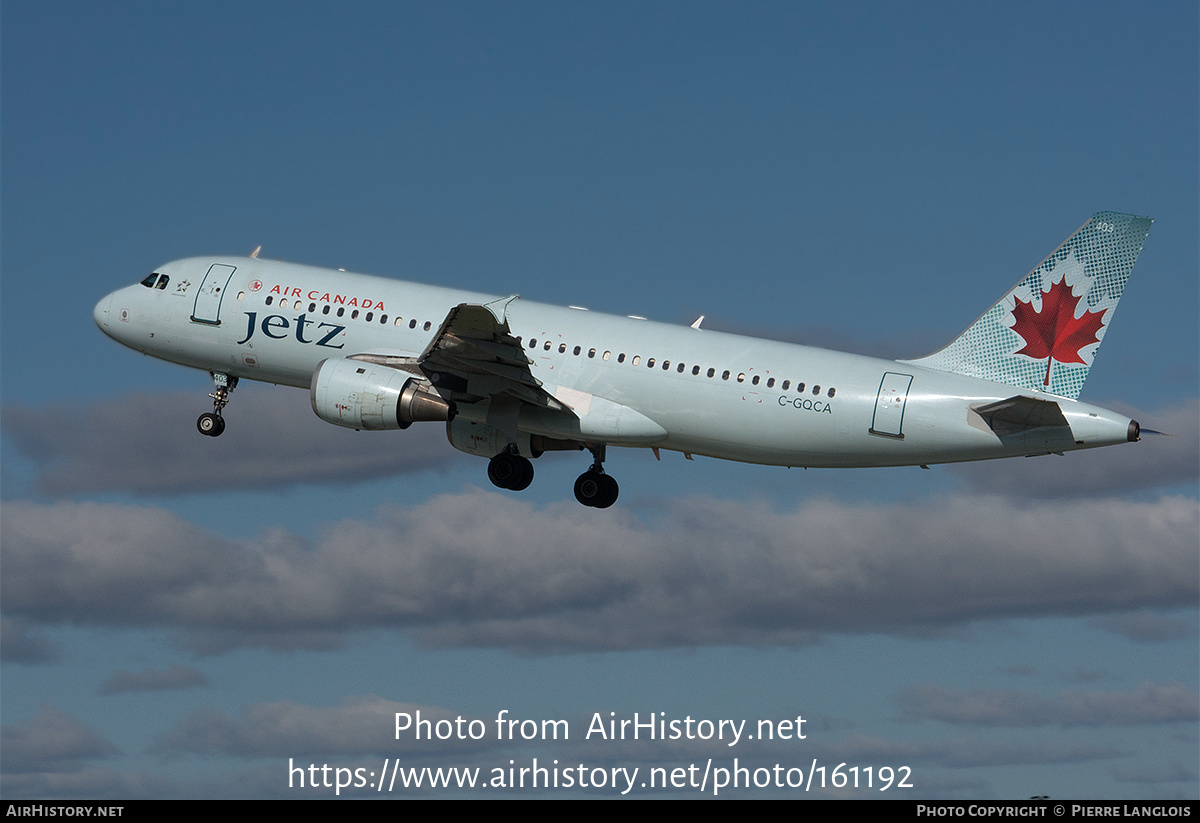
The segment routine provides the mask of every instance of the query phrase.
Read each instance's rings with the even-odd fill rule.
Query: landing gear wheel
[[[520,467],[520,473],[518,477],[509,488],[513,491],[521,491],[525,489],[532,483],[534,476],[534,468],[531,461],[523,457],[517,457]]]
[[[200,433],[207,436],[216,437],[220,435],[225,429],[225,422],[223,418],[213,413],[205,413],[200,415],[197,421],[197,427]]]
[[[489,463],[488,470],[488,478],[496,487],[516,491],[521,491],[530,485],[534,476],[534,471],[531,461],[517,454],[505,452],[493,457]]]
[[[619,487],[615,479],[608,475],[589,470],[578,477],[574,486],[574,492],[577,499],[583,505],[596,508],[607,508],[613,505],[619,496]]]
[[[213,379],[216,390],[209,395],[213,400],[213,412],[201,414],[197,420],[197,427],[200,433],[207,436],[216,437],[222,434],[225,429],[225,422],[221,414],[224,407],[228,405],[230,392],[236,387],[239,379],[222,373],[210,372]]]

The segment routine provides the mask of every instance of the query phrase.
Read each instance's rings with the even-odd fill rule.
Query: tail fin
[[[978,377],[1036,391],[1043,391],[1072,399],[1077,398],[1152,223],[1152,218],[1100,211],[1087,222],[949,345],[929,356],[906,362],[935,369]]]

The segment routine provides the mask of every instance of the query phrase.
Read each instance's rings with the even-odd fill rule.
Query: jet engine
[[[310,390],[311,404],[318,417],[333,424],[358,430],[407,429],[413,422],[432,421],[448,422],[455,417],[455,405],[439,396],[428,382],[398,369],[347,358],[323,360],[314,373]]]

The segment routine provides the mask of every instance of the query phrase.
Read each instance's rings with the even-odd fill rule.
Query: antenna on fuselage
[[[701,324],[705,317],[704,315],[700,315],[697,319],[692,325],[691,323],[691,328],[696,329],[701,329]]]
[[[255,248],[255,250],[249,254],[250,259],[257,259],[262,248],[261,244]]]

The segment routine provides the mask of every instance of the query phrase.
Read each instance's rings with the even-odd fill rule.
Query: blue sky
[[[1197,649],[1198,170],[1197,10],[1192,3],[796,4],[20,3],[0,3],[0,312],[3,504],[0,788],[7,797],[286,797],[330,794],[288,788],[288,760],[372,769],[390,757],[407,766],[518,766],[536,757],[599,767],[674,768],[696,762],[912,768],[910,797],[1196,797],[1200,668]],[[371,435],[338,430],[315,419],[302,391],[247,383],[236,390],[220,440],[197,436],[193,420],[208,404],[208,376],[140,356],[103,337],[90,318],[96,300],[174,258],[262,249],[265,256],[690,324],[892,357],[920,356],[946,343],[1098,209],[1150,215],[1156,220],[1081,400],[1124,411],[1173,436],[1089,453],[958,467],[807,472],[615,449],[606,465],[622,484],[619,504],[599,513],[569,499],[583,457],[548,454],[527,492],[499,493],[486,482],[485,463],[452,450],[438,425]],[[592,713],[748,720],[806,717],[805,741],[721,743],[583,740]],[[421,709],[426,717],[570,719],[571,741],[530,743],[395,740],[393,716]],[[691,790],[634,789],[634,796],[696,796]],[[808,795],[878,797],[879,791],[830,790]],[[753,789],[740,794],[797,796],[795,790]]]

